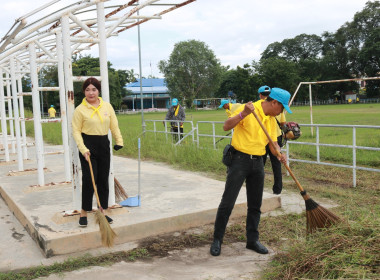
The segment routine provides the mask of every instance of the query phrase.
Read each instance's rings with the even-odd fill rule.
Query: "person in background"
[[[243,104],[237,103],[230,103],[230,100],[228,99],[222,99],[221,101],[221,105],[218,107],[219,109],[222,108],[226,110],[227,117],[229,118],[234,111]]]
[[[290,95],[287,91],[280,89],[273,89],[267,99],[254,102],[256,103],[249,102],[237,109],[225,122],[223,128],[226,131],[234,128],[234,131],[231,143],[234,149],[232,156],[232,162],[228,169],[227,178],[223,195],[217,211],[214,227],[213,241],[210,248],[210,254],[214,256],[220,255],[221,251],[221,246],[228,221],[243,183],[246,182],[247,209],[246,228],[246,235],[247,239],[246,248],[257,252],[261,254],[268,254],[267,248],[259,242],[259,234],[258,229],[261,213],[261,208],[264,184],[264,175],[263,156],[265,153],[265,147],[270,142],[252,112],[255,111],[259,118],[263,123],[273,141],[277,140],[276,122],[274,117],[280,114],[284,108],[291,114],[288,104]],[[277,157],[282,162],[286,162],[286,156],[282,154]],[[275,149],[279,149],[278,145],[275,143],[276,148],[271,146],[272,153],[275,154]]]
[[[108,209],[109,189],[109,176],[111,155],[110,146],[110,142],[108,138],[108,133],[110,130],[115,140],[114,150],[120,150],[123,146],[123,141],[114,109],[110,103],[104,101],[99,95],[101,92],[101,84],[96,78],[90,77],[84,83],[82,89],[84,93],[85,97],[80,105],[75,109],[72,121],[73,136],[79,149],[79,155],[82,171],[82,207],[79,222],[79,226],[86,227],[88,223],[87,218],[87,212],[92,210],[92,205],[94,190],[88,161],[91,161],[100,202],[102,209]],[[112,224],[112,219],[106,215],[107,221]]]
[[[55,111],[54,105],[51,105],[49,109],[48,108],[48,112],[49,118],[55,118],[56,114],[56,109]]]
[[[281,162],[277,159],[276,155],[272,154],[270,150],[269,143],[266,147],[266,152],[263,158],[264,167],[268,156],[269,155],[272,167],[274,178],[274,183],[272,189],[273,193],[277,195],[281,194],[283,186],[282,179]],[[277,130],[277,140],[276,140],[280,147],[282,142],[282,127],[286,124],[286,120],[284,112],[282,112],[277,116],[275,117],[277,125],[276,124]],[[267,86],[263,86],[258,89],[258,92],[261,100],[266,99],[269,95],[271,91],[271,88]]]
[[[165,120],[173,120],[173,122],[170,122],[171,127],[171,131],[173,134],[173,138],[177,143],[178,139],[178,130],[179,128],[180,136],[180,140],[183,136],[183,121],[184,123],[186,117],[184,108],[180,105],[177,98],[173,98],[171,104],[172,105],[169,109],[166,115]],[[165,126],[165,121],[164,124]]]

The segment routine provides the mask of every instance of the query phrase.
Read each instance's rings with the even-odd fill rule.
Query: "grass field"
[[[329,198],[340,206],[331,210],[344,219],[345,223],[318,232],[307,237],[305,235],[305,215],[290,215],[280,218],[276,217],[264,218],[260,225],[260,239],[278,252],[271,264],[266,270],[263,278],[280,280],[285,279],[380,279],[380,173],[364,171],[357,171],[357,188],[352,188],[352,171],[348,169],[308,164],[292,163],[291,168],[301,183],[316,202],[320,198]],[[175,148],[164,135],[148,133],[142,136],[141,114],[117,116],[124,139],[124,148],[114,154],[131,157],[137,157],[137,138],[142,137],[142,159],[169,163],[176,168],[200,172],[221,180],[225,180],[225,168],[221,162],[221,152],[227,140],[221,141],[217,149],[213,149],[210,140],[203,140],[200,150],[189,140]],[[317,124],[380,125],[380,104],[350,104],[348,105],[329,105],[313,107],[313,122]],[[322,128],[320,143],[352,144],[352,129],[332,129]],[[349,164],[352,159],[352,150],[343,148],[339,151],[329,148],[321,149],[322,160]],[[357,129],[357,145],[376,147],[380,147],[380,130]],[[198,121],[224,121],[226,117],[224,111],[191,111],[187,110],[187,120]],[[378,168],[380,164],[380,152],[366,151],[358,153],[358,164]],[[245,240],[245,221],[242,219],[228,229],[228,243]],[[293,114],[287,114],[287,120],[305,124],[310,123],[309,107],[292,107]],[[46,141],[60,145],[60,124],[44,124],[43,133]],[[211,243],[213,233],[209,232],[201,236],[193,235],[177,241],[184,247],[196,244],[202,245]],[[311,159],[315,158],[315,148],[292,145],[291,156]],[[45,275],[58,271],[68,271],[78,269],[76,265],[64,264],[42,269],[47,271]],[[270,165],[266,164],[266,190],[270,191],[273,180]],[[314,141],[309,128],[302,128],[303,134],[299,140],[305,142]],[[165,113],[145,113],[145,120],[163,120]],[[286,180],[283,188],[289,191],[297,189],[291,180]],[[143,256],[155,255],[148,245],[138,250],[145,250]],[[0,279],[19,279],[16,274],[0,275]],[[101,264],[102,259],[91,258],[91,265]],[[220,125],[216,132],[221,135],[226,135]],[[34,131],[31,123],[26,128],[30,132]],[[114,255],[115,263],[121,259]],[[28,275],[34,275],[31,269]],[[185,133],[190,128],[185,127]]]

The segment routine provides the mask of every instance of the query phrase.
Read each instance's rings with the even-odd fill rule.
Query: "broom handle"
[[[277,156],[281,156],[281,153],[276,147],[267,130],[260,119],[259,118],[255,111],[252,111],[252,113],[255,117],[261,127],[266,135],[270,143],[276,151],[277,152]],[[286,164],[288,163],[283,163],[286,168],[295,182],[297,186],[301,192],[305,192],[303,188],[288,165]]]
[[[100,204],[100,202],[97,190],[95,183],[93,171],[92,166],[91,159],[89,158],[88,162],[89,164],[91,176],[92,181],[95,194],[97,201],[97,202],[99,209],[103,210]]]

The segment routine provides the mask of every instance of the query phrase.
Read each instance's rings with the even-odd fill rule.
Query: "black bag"
[[[232,155],[234,151],[234,147],[232,145],[228,144],[227,144],[224,149],[223,154],[222,161],[226,166],[230,166],[232,162]]]
[[[281,135],[277,137],[277,142],[280,148],[281,148],[285,145],[283,144],[286,144],[286,139],[282,136],[284,135]]]

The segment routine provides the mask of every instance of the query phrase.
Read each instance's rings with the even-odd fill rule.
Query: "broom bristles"
[[[115,178],[114,179],[115,191],[116,201],[122,201],[127,199],[128,197],[128,196],[124,189],[121,185],[119,181]]]
[[[95,213],[96,222],[99,226],[100,231],[101,235],[102,243],[104,246],[111,247],[114,245],[114,240],[117,235],[113,230],[107,220],[104,214],[99,210],[98,209]]]
[[[317,203],[312,199],[310,197],[304,190],[301,194],[305,201],[306,210],[307,224],[307,233],[311,233],[319,228],[326,228],[339,222],[342,221],[340,217],[336,216],[336,215]]]

